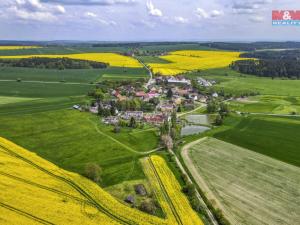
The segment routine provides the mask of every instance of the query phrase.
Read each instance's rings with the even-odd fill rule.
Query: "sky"
[[[210,41],[286,41],[291,40],[300,41],[300,26],[288,26],[282,27],[272,26],[271,19],[272,10],[300,10],[300,0],[295,0],[0,0],[0,40],[71,40],[94,41]]]

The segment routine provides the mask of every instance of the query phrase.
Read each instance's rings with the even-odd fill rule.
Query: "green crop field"
[[[232,225],[254,225],[287,224],[295,224],[295,221],[299,221],[300,193],[300,168],[285,163],[232,144],[227,143],[213,138],[206,138],[193,143],[182,152],[183,159],[197,183],[215,207],[219,208]]]
[[[132,79],[147,78],[148,74],[146,69],[140,68],[131,68],[113,67],[109,67],[105,69],[76,69],[60,70],[46,69],[24,68],[0,67],[0,80],[15,80],[20,79],[23,81],[45,81],[58,82],[63,81],[67,82],[84,83],[88,83],[97,81],[108,76],[115,76],[126,79],[129,77]]]
[[[0,124],[1,136],[12,140],[18,144],[29,148],[40,156],[67,170],[77,172],[83,174],[86,163],[98,163],[103,169],[103,186],[107,186],[119,183],[127,180],[142,179],[144,176],[138,159],[144,156],[145,152],[157,148],[158,144],[158,138],[155,129],[143,130],[139,132],[133,132],[129,129],[123,129],[120,134],[115,134],[112,127],[101,125],[99,122],[99,118],[88,113],[83,113],[73,110],[55,110],[47,112],[26,114],[19,113],[10,115],[8,114],[0,115]]]
[[[26,97],[35,98],[55,97],[74,96],[86,95],[88,91],[92,89],[93,85],[83,84],[79,84],[57,83],[45,83],[27,82],[5,81],[0,81],[0,96]]]
[[[228,118],[225,123],[230,129],[214,134],[214,137],[257,152],[294,165],[300,167],[300,156],[299,152],[300,148],[300,141],[299,137],[300,129],[300,118],[265,116],[250,116],[245,118],[233,117]]]
[[[218,69],[204,70],[199,73],[193,73],[187,76],[192,77],[196,77],[200,76],[209,79],[215,79],[218,83],[215,88],[221,89],[221,88],[225,90],[225,92],[229,92],[235,94],[239,94],[245,92],[254,91],[258,92],[262,95],[292,96],[300,96],[300,80],[288,80],[265,78],[255,77],[257,76],[244,75],[234,71],[228,68],[221,68],[223,69]]]
[[[28,55],[35,54],[33,55],[46,54],[66,54],[83,53],[87,53],[108,52],[124,52],[128,50],[127,48],[123,47],[72,47],[73,46],[68,47],[54,46],[52,47],[47,47],[31,49],[25,49],[5,50],[0,50],[0,55],[7,55],[5,56],[14,55]]]
[[[264,95],[260,96],[256,96],[243,99],[241,99],[230,101],[230,109],[242,112],[259,113],[263,113],[284,114],[299,113],[300,111],[300,97],[279,96],[275,96]]]

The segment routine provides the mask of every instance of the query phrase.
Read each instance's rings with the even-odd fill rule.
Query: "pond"
[[[198,114],[200,115],[190,115],[186,116],[186,120],[190,123],[197,124],[209,125],[210,123],[209,116],[207,115],[202,115]]]
[[[185,136],[190,135],[202,133],[208,130],[210,130],[210,128],[209,127],[194,125],[188,125],[190,126],[186,126],[181,129],[181,136]]]

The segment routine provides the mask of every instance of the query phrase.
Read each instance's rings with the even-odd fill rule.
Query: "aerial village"
[[[107,88],[107,93],[105,93],[99,89],[100,93],[96,94],[97,90],[91,94],[96,100],[89,106],[84,108],[83,106],[77,105],[73,106],[74,109],[88,111],[94,114],[100,115],[104,124],[118,126],[122,127],[123,126],[135,127],[144,123],[156,126],[160,126],[165,121],[170,121],[171,115],[174,111],[179,113],[193,110],[197,107],[206,103],[209,99],[218,97],[218,93],[214,92],[208,95],[200,92],[198,88],[196,88],[192,81],[182,76],[171,77],[167,76],[157,76],[149,81],[147,84],[139,83],[133,85],[132,83],[124,83],[111,88]],[[196,84],[204,88],[212,87],[217,82],[213,80],[206,80],[200,77],[196,78]]]

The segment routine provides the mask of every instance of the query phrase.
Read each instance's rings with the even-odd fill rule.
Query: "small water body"
[[[200,124],[209,125],[210,124],[209,117],[208,115],[202,115],[204,114],[200,115],[201,114],[197,115],[190,115],[186,116],[186,120],[190,123],[196,124]]]
[[[198,134],[202,133],[208,130],[210,130],[210,128],[209,127],[194,125],[190,125],[183,127],[181,130],[181,136],[185,136],[189,135]]]

